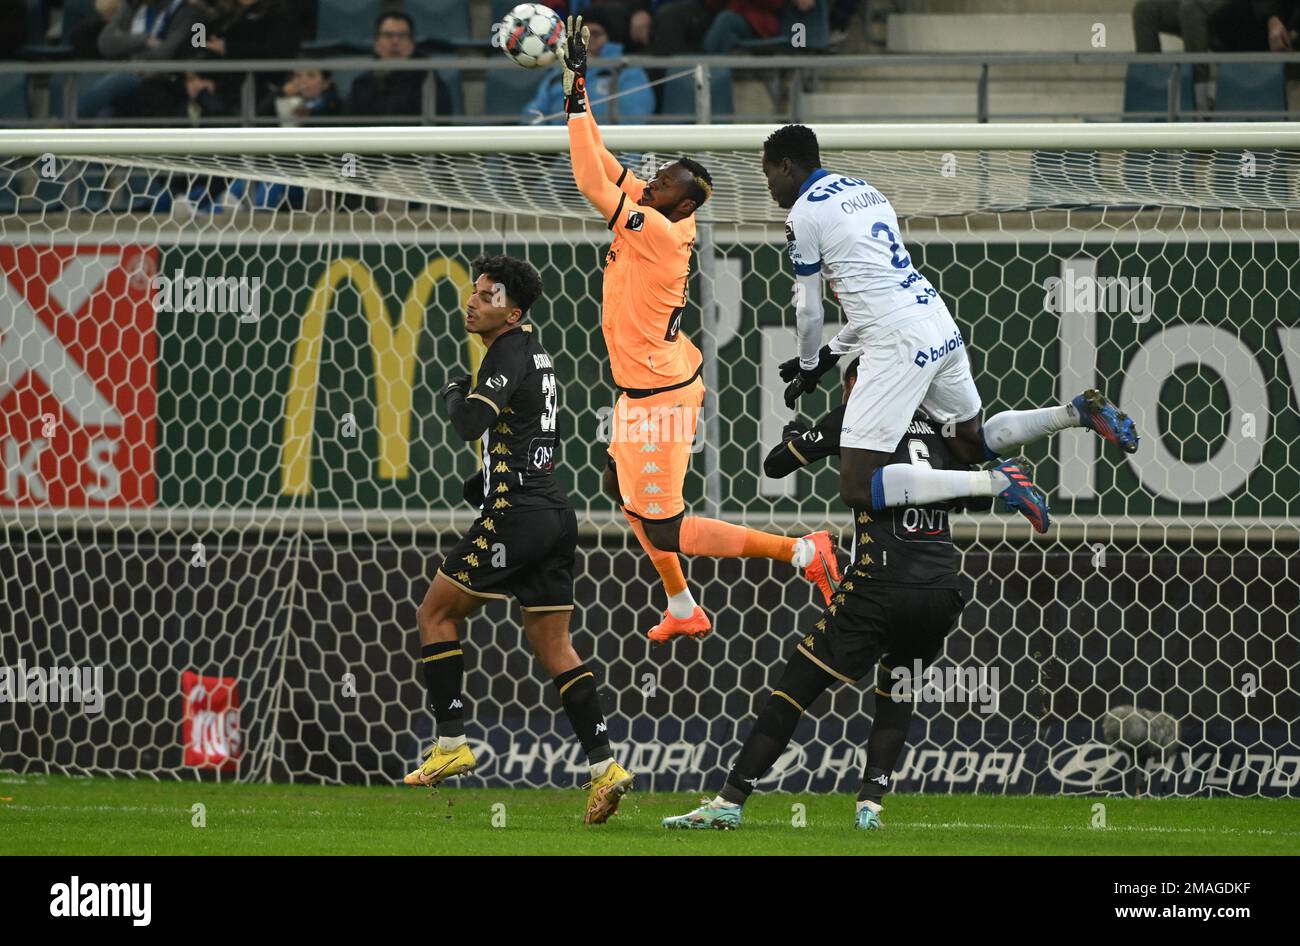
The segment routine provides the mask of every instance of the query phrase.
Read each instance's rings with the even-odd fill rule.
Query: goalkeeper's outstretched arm
[[[588,106],[587,116],[589,123],[589,130],[597,153],[603,165],[606,176],[618,186],[634,200],[639,198],[644,187],[645,182],[620,163],[614,155],[605,148],[595,117]],[[584,89],[584,99],[586,94]]]
[[[572,167],[575,183],[579,190],[607,221],[612,221],[625,194],[607,174],[599,152],[605,150],[596,146],[591,133],[593,124],[589,113],[569,114],[567,123]]]

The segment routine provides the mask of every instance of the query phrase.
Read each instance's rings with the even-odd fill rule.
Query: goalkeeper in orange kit
[[[604,148],[585,96],[586,32],[580,17],[569,20],[566,40],[560,49],[573,175],[579,189],[614,232],[604,267],[601,322],[615,384],[619,389],[603,488],[622,508],[635,535],[655,565],[669,599],[663,620],[648,633],[651,639],[661,643],[679,634],[698,636],[709,632],[712,623],[689,591],[677,553],[721,557],[762,557],[800,567],[828,602],[839,576],[833,541],[825,531],[798,538],[765,533],[718,520],[686,514],[683,486],[704,394],[701,353],[682,330],[691,254],[696,234],[694,211],[710,197],[712,186],[707,169],[686,156],[663,166],[649,182],[637,178]]]

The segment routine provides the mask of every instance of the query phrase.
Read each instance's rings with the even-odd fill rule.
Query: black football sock
[[[913,713],[913,704],[910,698],[896,701],[878,685],[876,692],[876,712],[868,739],[866,768],[857,800],[882,804],[882,800],[889,787],[893,771],[906,740]]]
[[[719,794],[723,801],[743,805],[761,777],[766,774],[789,743],[800,719],[808,707],[835,679],[797,651],[789,660],[780,681],[766,702],[736,759]]]
[[[554,682],[559,692],[564,710],[587,755],[589,763],[594,765],[612,758],[606,723],[602,710],[594,673],[582,664],[554,676]]]
[[[464,736],[464,697],[462,692],[464,672],[464,658],[462,644],[457,640],[423,645],[421,649],[421,660],[428,697],[428,704],[436,719],[436,734],[440,737]]]

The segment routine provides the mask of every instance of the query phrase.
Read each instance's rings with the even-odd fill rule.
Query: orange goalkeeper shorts
[[[612,415],[609,455],[614,464],[623,508],[644,520],[668,520],[685,512],[683,486],[691,455],[705,390],[702,379],[697,377],[684,387],[637,398],[621,394]]]

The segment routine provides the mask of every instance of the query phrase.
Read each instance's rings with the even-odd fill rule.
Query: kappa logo
[[[883,774],[869,780],[886,788],[887,788],[889,783],[888,775]]]
[[[463,709],[463,704],[461,700],[455,697],[450,703],[448,707],[450,709]]]
[[[149,506],[155,499],[154,447],[156,434],[155,319],[149,289],[157,251],[138,247],[102,245],[84,248],[48,246],[0,246],[0,505],[53,506]]]
[[[626,226],[628,230],[635,231],[641,231],[645,221],[644,213],[640,211],[634,211],[629,214]]]
[[[643,489],[643,493],[649,495],[657,495],[663,492],[663,489],[653,482],[646,485]]]
[[[489,388],[493,390],[502,390],[508,382],[507,377],[503,374],[495,374],[485,380],[484,384]]]
[[[650,461],[643,467],[642,472],[644,474],[657,474],[663,472],[654,461]]]
[[[661,505],[657,503],[651,503],[647,505],[646,513],[652,515],[660,515],[663,511]]]
[[[598,723],[595,728],[595,734],[597,735],[602,734],[607,732],[607,727],[606,723],[602,721]]]

